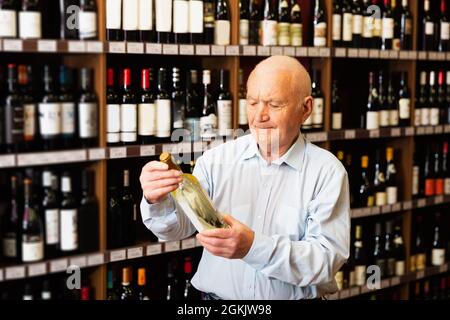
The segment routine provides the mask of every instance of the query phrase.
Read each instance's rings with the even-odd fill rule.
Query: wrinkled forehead
[[[287,70],[261,70],[255,69],[248,80],[247,87],[248,95],[254,98],[271,98],[287,100],[292,99],[297,99],[299,96],[303,96],[308,93],[304,91],[301,88],[298,77],[295,76],[294,72]]]

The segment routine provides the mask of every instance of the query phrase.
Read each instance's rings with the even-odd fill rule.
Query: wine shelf
[[[0,268],[0,282],[4,281],[17,280],[33,277],[42,276],[54,273],[62,272],[66,272],[69,266],[76,266],[81,269],[86,268],[104,265],[110,263],[128,260],[180,251],[196,248],[201,246],[194,236],[180,241],[160,242],[149,242],[129,247],[103,251],[81,255],[76,255],[62,258],[52,259],[35,263],[9,266]]]
[[[398,276],[382,280],[378,289],[370,289],[366,286],[358,286],[342,290],[334,294],[326,296],[328,300],[341,300],[351,298],[360,295],[369,293],[388,288],[397,286],[414,281],[448,272],[450,268],[450,262],[438,267],[429,267],[423,270],[422,270],[402,276]]]

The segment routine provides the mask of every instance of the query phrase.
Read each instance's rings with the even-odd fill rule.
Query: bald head
[[[301,63],[295,58],[284,56],[273,56],[264,60],[257,65],[249,76],[248,83],[249,83],[255,79],[264,79],[276,77],[283,77],[289,83],[292,96],[301,101],[306,97],[311,95],[311,79],[308,73]]]

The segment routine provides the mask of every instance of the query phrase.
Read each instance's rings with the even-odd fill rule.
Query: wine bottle
[[[313,22],[314,28],[314,41],[313,45],[316,47],[325,47],[327,43],[327,26],[325,8],[323,4],[322,0],[315,0],[314,11],[314,18]]]
[[[427,260],[425,248],[424,238],[423,231],[422,222],[423,224],[423,219],[421,215],[417,215],[416,222],[415,224],[416,228],[415,235],[415,239],[413,245],[413,251],[414,255],[411,258],[411,266],[414,267],[412,271],[418,271],[426,269],[427,264],[426,260]]]
[[[138,6],[139,10],[139,23],[138,27],[139,33],[139,37],[140,41],[145,42],[150,42],[154,41],[153,20],[153,0],[139,0]],[[186,9],[189,10],[189,8]],[[188,12],[190,11],[185,11]]]
[[[382,206],[386,205],[387,201],[386,188],[386,181],[385,174],[383,166],[381,162],[380,150],[378,148],[376,151],[376,156],[375,158],[376,160],[374,168],[374,181],[375,201],[375,205],[378,206]]]
[[[171,126],[172,122],[171,111],[171,100],[170,96],[168,92],[167,77],[167,70],[164,68],[160,68],[158,72],[158,89],[155,102],[157,119],[156,124],[156,137],[161,141],[169,141],[171,136]]]
[[[19,74],[18,80],[21,87],[23,106],[23,122],[24,138],[23,136],[24,143],[24,147],[26,151],[30,151],[35,149],[38,141],[37,126],[37,108],[36,99],[33,88],[33,70],[31,66],[20,65],[18,68]]]
[[[214,42],[215,30],[215,0],[204,0],[204,34],[203,43],[206,44],[213,44]]]
[[[249,11],[250,7],[249,0],[240,0],[239,3],[240,16],[239,25],[239,44],[242,45],[248,45],[249,43],[249,25],[250,13]]]
[[[399,94],[398,93],[399,99],[398,101],[399,105],[399,125],[402,126],[408,126],[410,125],[411,99],[408,87],[407,78],[407,72],[401,72],[401,76]]]
[[[333,47],[340,47],[342,43],[342,21],[343,9],[343,5],[342,1],[338,0],[333,0],[333,20],[332,33]]]
[[[363,18],[362,5],[360,1],[361,0],[353,0],[353,7],[352,14],[353,18],[352,25],[352,43],[353,47],[357,48],[361,47],[362,43],[363,23]]]
[[[109,269],[108,268],[107,277],[107,296],[106,300],[111,300],[116,301],[114,300],[119,300],[119,295],[115,286],[114,275],[113,270]]]
[[[119,189],[115,186],[110,186],[108,189],[108,209],[107,213],[108,219],[107,218],[108,226],[108,248],[112,249],[120,247],[124,245],[124,230],[122,221],[124,221],[122,217],[123,213],[120,206],[121,202],[119,195]]]
[[[258,0],[250,0],[249,9],[249,44],[254,45],[260,44],[259,34],[260,24],[261,17],[260,16],[261,14],[259,5]]]
[[[47,301],[52,300],[52,293],[50,283],[48,280],[45,280],[43,283],[42,287],[41,296],[41,300]]]
[[[33,262],[42,260],[44,257],[44,235],[42,223],[39,213],[35,210],[35,206],[33,202],[32,187],[32,180],[26,177],[23,182],[24,186],[24,207],[21,232],[22,236],[22,262]]]
[[[30,284],[28,282],[25,286],[24,291],[22,296],[22,300],[25,301],[30,301],[34,300],[34,297],[32,288]]]
[[[82,170],[81,191],[81,196],[78,217],[79,230],[83,232],[83,236],[79,238],[79,247],[81,252],[85,253],[98,251],[99,247],[99,240],[98,236],[99,224],[99,208],[95,193],[95,173],[90,170]]]
[[[131,285],[131,269],[129,268],[123,268],[122,271],[122,283],[121,281],[122,286],[120,294],[120,300],[135,300],[135,295]]]
[[[343,46],[346,47],[351,47],[353,42],[353,15],[352,4],[351,0],[344,0],[343,5],[343,19],[342,34]]]
[[[80,96],[78,100],[78,128],[79,138],[82,146],[86,148],[96,146],[98,143],[98,100],[93,88],[93,78],[92,80],[93,69],[81,68],[80,72],[81,90]]]
[[[155,3],[156,25],[156,41],[159,43],[171,43],[172,21],[172,1],[162,0],[156,0]]]
[[[366,284],[366,278],[367,258],[363,242],[362,233],[362,225],[356,225],[355,232],[354,245],[353,243],[354,249],[354,264],[355,284],[358,286],[362,286]]]
[[[219,136],[230,136],[234,133],[232,133],[233,124],[232,126],[233,99],[231,94],[229,90],[229,70],[220,69],[220,79],[219,92],[217,100],[218,127],[218,132]]]
[[[78,13],[80,2],[79,0],[59,0],[60,20],[59,18],[60,26],[60,39],[71,40],[79,39],[79,29],[77,26],[77,19],[79,18]]]
[[[430,109],[428,103],[427,79],[427,75],[426,71],[420,71],[420,82],[419,95],[418,100],[416,104],[415,115],[415,126],[425,126],[429,125],[430,121]]]
[[[24,114],[23,104],[18,87],[18,80],[17,67],[13,64],[9,64],[8,67],[7,88],[7,92],[3,100],[4,117],[4,140],[8,152],[17,152],[21,149],[24,137],[24,122],[23,124]]]
[[[1,2],[0,7],[0,38],[17,38],[17,8],[15,0],[6,0]]]
[[[150,300],[148,293],[146,291],[146,287],[147,283],[146,278],[146,269],[144,268],[139,268],[138,271],[138,286],[137,299],[140,300]]]
[[[392,45],[392,49],[397,51],[401,50],[401,19],[402,9],[400,4],[400,0],[391,0],[391,8],[394,21],[393,40]]]
[[[397,172],[396,167],[394,161],[394,149],[387,147],[386,150],[386,159],[387,163],[386,174],[386,186],[387,204],[391,205],[398,202],[398,193],[397,176]]]
[[[373,13],[371,11],[370,4],[369,0],[364,0],[363,3],[363,24],[361,46],[363,48],[372,48],[373,44],[374,35],[375,21],[375,17]]]
[[[393,241],[393,237],[392,233],[393,231],[392,220],[391,222],[390,220],[386,222],[385,227],[385,234],[384,249],[386,257],[386,277],[393,277],[395,274],[395,262],[396,262]]]
[[[57,192],[56,177],[50,170],[44,170],[42,174],[42,180],[44,193],[41,206],[42,206],[45,231],[45,248],[46,256],[50,258],[57,256],[60,236],[59,223],[59,201]]]
[[[185,108],[186,101],[185,90],[182,89],[182,85],[181,81],[180,70],[179,68],[172,68],[172,82],[173,86],[171,96],[172,123],[172,128],[175,130],[180,129],[180,130],[184,128]]]
[[[384,50],[390,50],[393,48],[394,28],[394,19],[390,0],[384,0],[384,6],[382,18],[382,44],[381,49]]]
[[[363,128],[367,130],[373,130],[379,128],[379,107],[378,94],[377,90],[375,86],[375,79],[374,72],[369,72],[369,92],[367,105],[366,109],[366,113],[364,117],[365,119]]]
[[[204,4],[203,0],[189,0],[189,24],[190,42],[193,44],[200,44],[203,42],[204,24]]]
[[[408,4],[408,0],[402,0],[402,6],[400,20],[400,49],[403,50],[411,50],[412,48],[412,41],[413,25],[413,21],[411,13]]]
[[[424,194],[426,197],[430,197],[435,195],[435,178],[433,175],[433,168],[432,159],[433,155],[431,152],[431,147],[427,145],[426,151],[427,149],[426,154],[424,166],[424,173],[423,171],[424,179]]]
[[[120,116],[121,124],[120,126],[121,130],[121,142],[126,145],[134,144],[137,140],[137,103],[134,91],[132,90],[131,75],[131,69],[123,69],[123,91],[121,99],[121,107],[120,105],[121,112]]]
[[[198,84],[198,70],[188,70],[186,77],[186,111],[185,128],[188,132],[188,141],[198,141],[201,139],[200,134],[200,126],[201,106],[201,102],[199,94],[197,90]]]
[[[156,113],[155,98],[154,94],[151,89],[150,84],[150,79],[151,69],[146,68],[141,70],[141,91],[139,99],[138,110],[138,130],[139,140],[141,144],[149,144],[153,142],[155,134],[156,126]]]
[[[385,278],[386,272],[386,257],[383,244],[382,241],[382,227],[381,223],[377,222],[375,225],[374,249],[373,254],[373,263],[380,268],[380,276],[381,278]]]
[[[8,207],[8,213],[4,215],[3,219],[2,230],[2,247],[3,257],[7,260],[17,262],[21,257],[21,248],[20,233],[21,229],[20,222],[20,211],[22,210],[19,195],[18,197],[19,186],[18,175],[11,175],[10,180],[10,199]]]
[[[291,15],[290,26],[290,45],[293,46],[302,46],[303,44],[303,26],[301,8],[297,1],[298,0],[291,0],[291,10],[290,17]]]
[[[39,112],[39,123],[40,137],[43,141],[43,145],[45,149],[49,150],[58,148],[61,134],[61,105],[59,101],[59,98],[56,94],[54,87],[54,82],[52,72],[49,65],[44,65],[44,93],[38,106]]]
[[[214,35],[214,44],[219,45],[230,45],[231,37],[231,16],[229,7],[228,0],[217,0],[215,10]]]
[[[440,19],[439,24],[440,34],[438,46],[438,51],[445,52],[449,50],[450,46],[450,25],[448,15],[447,13],[446,0],[441,0],[440,11]]]
[[[395,263],[395,276],[404,276],[406,273],[406,257],[405,248],[401,231],[401,228],[398,221],[396,225],[395,224],[394,238],[393,243],[394,241]]]
[[[311,117],[312,129],[318,131],[322,130],[324,125],[324,121],[323,117],[325,110],[324,111],[325,105],[325,99],[321,89],[321,71],[315,69],[313,70],[312,85],[312,97],[314,98],[313,105],[313,111]]]
[[[175,260],[171,260],[168,264],[167,271],[167,283],[166,296],[166,300],[173,300],[177,301],[180,298],[178,290],[179,288],[179,284],[178,279],[176,273],[176,268],[177,266]]]
[[[191,258],[187,257],[185,257],[184,262],[184,269],[183,267],[184,273],[184,282],[183,299],[186,300],[194,300],[194,289],[191,283],[192,273],[192,262]]]
[[[124,40],[131,42],[135,42],[139,40],[139,36],[140,12],[143,11],[139,9],[139,4],[140,0],[123,0],[122,9],[123,30]],[[172,1],[167,1],[170,2]]]
[[[450,194],[450,169],[448,159],[449,161],[448,154],[449,149],[448,144],[448,142],[444,141],[442,147],[442,162],[441,160],[442,166],[442,171],[444,178],[444,194],[446,195]]]
[[[444,265],[445,261],[445,255],[446,257],[445,250],[445,245],[441,228],[441,222],[442,224],[441,217],[441,213],[437,212],[435,215],[434,233],[431,254],[431,262],[432,266],[440,266]]]
[[[374,206],[375,202],[372,185],[370,182],[368,173],[369,157],[367,156],[362,156],[361,161],[361,176],[359,185],[358,194],[357,207],[369,207]]]
[[[74,254],[79,248],[79,238],[78,221],[79,215],[78,210],[78,206],[75,199],[72,188],[72,179],[69,173],[65,172],[62,176],[61,181],[61,187],[62,197],[60,213],[60,249],[63,254]]]
[[[435,24],[432,17],[431,18],[430,7],[430,1],[428,0],[424,0],[424,11],[422,23],[422,50],[427,51],[433,50],[435,49],[434,38]]]
[[[283,46],[291,45],[290,44],[290,9],[288,0],[279,0],[278,13],[277,36],[278,37],[277,41],[278,45]]]
[[[97,15],[96,0],[80,0],[80,9],[78,13],[79,35],[80,40],[90,40],[97,39],[98,35],[97,26]]]
[[[121,108],[119,96],[116,90],[115,86],[114,71],[112,68],[108,68],[107,73],[107,85],[106,108],[107,120],[106,127],[107,133],[106,137],[107,143],[110,146],[119,144],[121,140]]]
[[[439,112],[439,116],[438,123],[440,124],[444,124],[446,123],[447,113],[447,106],[445,93],[444,80],[444,71],[440,70],[438,74],[438,84],[437,97],[437,101]]]
[[[22,0],[21,10],[18,15],[19,17],[19,37],[23,39],[40,39],[42,36],[42,23],[41,4],[39,0]]]
[[[135,218],[134,216],[136,208],[136,204],[132,193],[130,187],[130,174],[129,170],[123,170],[123,180],[121,200],[120,209],[122,213],[122,217],[121,228],[123,228],[124,240],[123,246],[129,246],[134,244],[135,240]]]
[[[122,0],[106,0],[106,37],[107,41],[123,41],[122,18]]]
[[[391,102],[388,98],[385,88],[385,81],[384,83],[385,75],[384,77],[385,72],[381,69],[378,76],[378,91],[379,123],[379,127],[383,128],[391,126],[390,125],[390,110],[392,106],[391,106],[390,102]]]
[[[189,0],[173,0],[173,28],[174,42],[178,44],[184,44],[189,42],[189,22],[187,13],[189,12]]]
[[[333,80],[332,95],[332,130],[341,130],[342,128],[342,106],[341,101],[338,90],[338,84],[337,80]]]
[[[59,98],[61,110],[61,131],[62,145],[66,148],[74,147],[76,142],[77,135],[76,129],[77,125],[75,101],[75,97],[72,93],[73,86],[72,85],[72,71],[65,66],[61,64],[59,71],[59,79],[60,87]]]
[[[260,44],[264,46],[272,46],[277,45],[278,38],[277,37],[278,23],[277,12],[274,1],[270,0],[264,0],[264,7],[263,11],[264,15],[261,21],[260,30],[261,33]]]
[[[217,117],[216,104],[210,92],[211,76],[210,70],[203,70],[203,83],[204,87],[203,102],[203,106],[202,115],[200,119],[201,135],[202,140],[207,141],[213,140],[216,136],[217,132]]]
[[[439,121],[440,115],[439,105],[437,100],[436,79],[436,73],[433,71],[431,71],[429,77],[429,93],[428,97],[429,117],[429,125],[433,125],[434,126],[439,125]]]
[[[376,6],[380,8],[380,12],[381,13],[377,14],[377,11],[372,9],[371,12],[372,16],[374,16],[372,44],[371,48],[376,49],[381,49],[382,45],[382,35],[383,31],[382,12],[383,6],[380,2],[383,0],[372,0],[372,6]]]
[[[245,131],[247,131],[249,127],[248,125],[247,106],[247,95],[246,88],[244,82],[244,74],[242,69],[240,69],[239,72],[239,115],[238,119],[239,123],[239,128]]]
[[[446,104],[447,106],[445,111],[446,115],[445,119],[444,120],[444,124],[450,124],[450,71],[447,71],[446,74],[446,100],[445,98]]]
[[[436,145],[433,156],[433,173],[435,186],[434,188],[435,192],[435,196],[443,195],[444,193],[444,183],[443,174],[441,173],[440,154],[438,146],[439,146],[437,143]]]

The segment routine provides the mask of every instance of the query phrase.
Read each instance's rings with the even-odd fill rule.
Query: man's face
[[[301,104],[303,97],[296,97],[292,91],[290,75],[285,72],[279,72],[265,73],[259,72],[250,78],[248,85],[247,100],[247,106],[249,125],[252,133],[260,146],[266,150],[270,150],[274,153],[279,152],[278,148],[290,145],[298,134],[302,123],[303,111]]]

